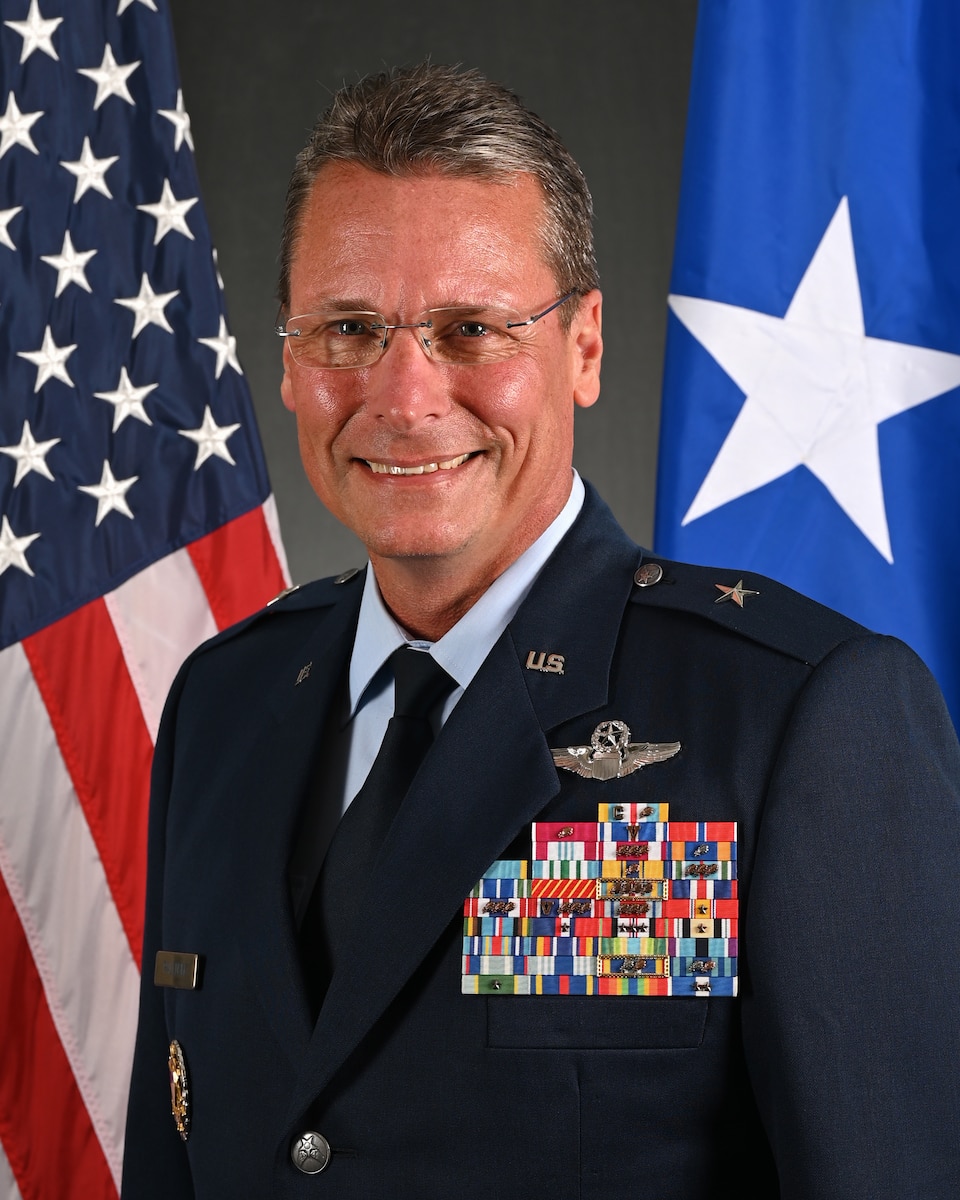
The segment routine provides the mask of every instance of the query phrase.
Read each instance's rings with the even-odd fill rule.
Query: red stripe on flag
[[[24,1200],[117,1200],[117,1191],[46,1004],[41,982],[17,914],[3,880],[0,876],[0,1027],[3,1032],[3,1069],[0,1073],[0,1139]]]
[[[205,591],[218,629],[222,629],[250,615],[281,591],[286,584],[266,524],[262,507],[258,507],[188,545],[188,550]]]
[[[23,645],[69,773],[102,861],[105,875],[136,962],[140,964],[145,893],[147,818],[152,743],[105,603],[98,599],[24,640]]]

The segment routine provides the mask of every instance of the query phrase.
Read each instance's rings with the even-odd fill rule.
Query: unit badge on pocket
[[[737,827],[735,822],[670,822],[667,804],[599,804],[597,822],[533,823],[530,860],[501,860],[492,864],[464,903],[462,992],[469,994],[733,996],[737,994]]]

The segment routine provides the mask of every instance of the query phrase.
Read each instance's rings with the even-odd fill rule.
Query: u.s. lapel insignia
[[[761,592],[745,588],[743,579],[740,579],[736,585],[731,587],[720,584],[714,585],[722,594],[713,601],[719,603],[726,601],[733,601],[740,608],[744,608],[744,599],[749,596],[756,596]]]
[[[564,655],[542,651],[529,650],[525,664],[526,669],[551,674],[564,674]]]
[[[181,1139],[186,1142],[189,1136],[190,1122],[190,1097],[186,1065],[182,1047],[175,1038],[169,1045],[168,1064],[171,1099],[171,1109],[176,1129]]]
[[[551,750],[556,765],[586,778],[605,780],[620,778],[630,774],[648,764],[665,761],[677,754],[681,747],[679,741],[662,743],[630,742],[630,729],[625,723],[617,720],[603,721],[594,729],[589,746],[573,746]]]

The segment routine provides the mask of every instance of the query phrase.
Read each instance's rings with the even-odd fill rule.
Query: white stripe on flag
[[[169,689],[182,662],[195,647],[218,632],[204,590],[187,549],[181,549],[155,562],[104,597],[151,739],[155,744],[163,706]]]
[[[27,938],[58,1034],[118,1189],[128,1090],[137,1017],[139,975],[108,886],[97,850],[63,761],[43,703],[22,647],[17,643],[0,652],[0,868]]]
[[[4,1153],[2,1145],[0,1145],[0,1200],[23,1200],[14,1178],[12,1170]]]
[[[276,554],[284,581],[288,587],[291,581],[284,545],[282,540],[278,512],[274,495],[272,491],[262,505],[262,509],[267,530],[274,550]]]

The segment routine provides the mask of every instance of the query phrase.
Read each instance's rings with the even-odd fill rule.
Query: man
[[[765,579],[659,561],[636,548],[571,469],[573,411],[598,399],[601,337],[587,185],[557,136],[508,93],[474,73],[427,65],[362,81],[339,92],[300,156],[289,191],[282,252],[283,401],[296,416],[302,459],[318,496],[365,541],[371,567],[303,587],[198,650],[182,669],[168,703],[155,764],[141,1018],[130,1105],[123,1194],[129,1200],[244,1197],[429,1198],[764,1197],[797,1200],[952,1196],[960,1183],[956,863],[960,862],[960,751],[935,686],[910,652]],[[427,652],[450,676],[418,714],[400,697],[409,665]]]

